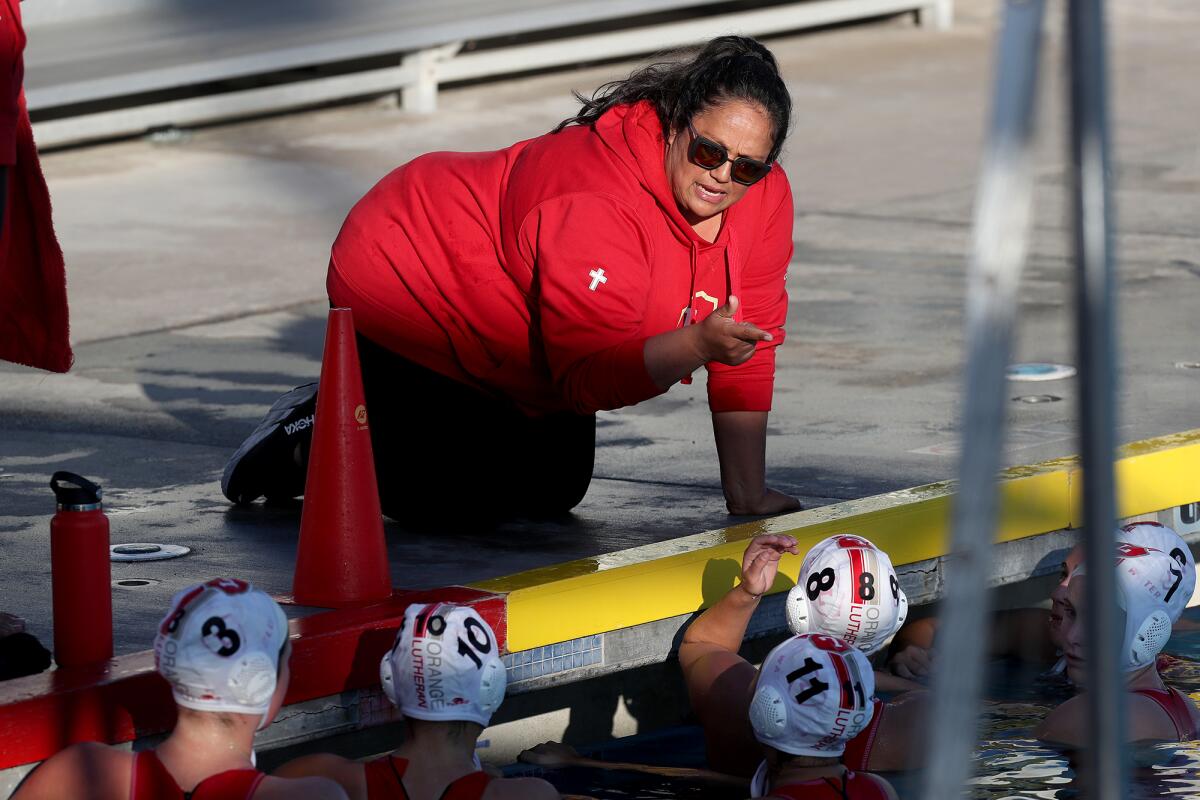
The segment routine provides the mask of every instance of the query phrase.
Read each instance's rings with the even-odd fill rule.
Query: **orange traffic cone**
[[[335,307],[329,314],[306,482],[293,591],[296,604],[336,608],[389,599],[392,590],[362,382],[351,309]]]

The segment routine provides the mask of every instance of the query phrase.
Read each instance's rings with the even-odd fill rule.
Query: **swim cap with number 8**
[[[428,721],[471,721],[485,727],[503,700],[506,686],[506,674],[494,632],[473,608],[449,604],[433,603],[411,605],[406,610],[394,646],[380,661],[381,686],[389,699],[405,716]]]
[[[786,603],[787,622],[793,633],[821,633],[840,638],[869,655],[882,648],[907,617],[908,603],[888,556],[867,539],[855,535],[841,534],[823,540],[812,547],[802,563],[797,583],[789,592]]]

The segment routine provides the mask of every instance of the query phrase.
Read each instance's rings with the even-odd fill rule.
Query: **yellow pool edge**
[[[954,483],[943,482],[803,511],[471,584],[474,588],[507,594],[507,648],[513,652],[698,611],[720,597],[735,582],[746,540],[761,533],[786,533],[799,539],[801,554],[814,543],[837,532],[864,535],[890,554],[896,567],[946,554]],[[1118,517],[1130,517],[1200,500],[1200,433],[1199,429],[1131,443],[1120,449],[1115,467]],[[1076,458],[1066,458],[1010,469],[1001,474],[999,541],[1009,541],[1081,525],[1082,471]],[[802,557],[785,555],[773,592],[784,591],[793,585]]]

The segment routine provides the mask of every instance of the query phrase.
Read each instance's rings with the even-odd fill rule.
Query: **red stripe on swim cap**
[[[856,536],[850,535],[845,535],[837,538],[837,543],[840,548],[845,549],[863,548],[868,549],[872,547],[871,543],[866,540]]]
[[[834,669],[840,689],[840,708],[844,710],[853,710],[855,706],[855,697],[849,670],[845,661],[841,655],[830,652],[829,657]]]
[[[423,605],[421,610],[415,617],[414,638],[425,638],[429,620],[435,613],[439,605],[435,603]]]
[[[849,554],[851,562],[852,571],[851,575],[852,579],[852,602],[858,603],[862,602],[861,592],[862,582],[862,576],[864,572],[864,565],[863,550],[855,548],[850,550]]]
[[[176,628],[184,612],[191,601],[204,592],[206,585],[197,585],[180,599],[179,601],[169,614],[165,617],[160,626],[160,631],[161,635],[166,636],[173,632]],[[173,622],[176,627],[171,628]]]

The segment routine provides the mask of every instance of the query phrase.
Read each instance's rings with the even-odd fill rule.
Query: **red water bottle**
[[[109,523],[102,509],[100,486],[74,473],[59,471],[53,475],[50,485],[56,496],[57,510],[50,524],[53,606],[54,658],[61,668],[109,660],[113,655],[111,576],[109,546]]]

